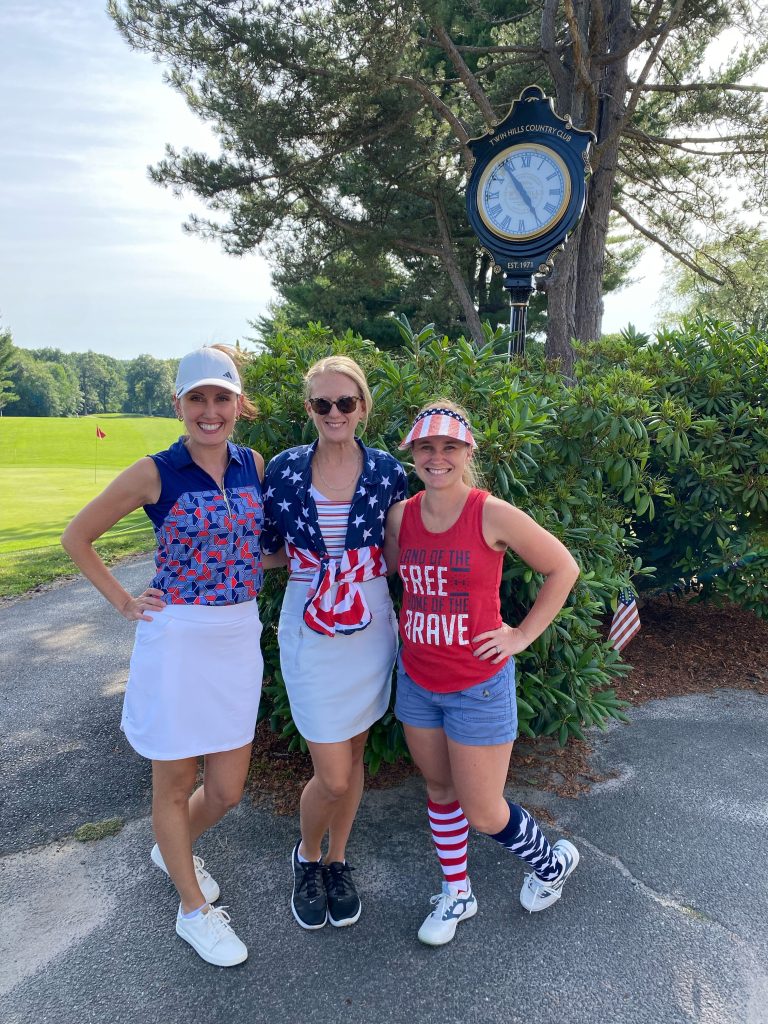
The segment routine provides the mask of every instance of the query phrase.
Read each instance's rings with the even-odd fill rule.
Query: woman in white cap
[[[528,811],[505,798],[504,791],[513,742],[517,734],[514,657],[542,635],[564,603],[579,573],[578,566],[566,548],[522,511],[478,488],[472,460],[475,443],[466,412],[452,402],[439,398],[422,409],[400,448],[409,449],[424,490],[391,508],[387,522],[386,559],[391,570],[397,569],[404,585],[400,619],[401,648],[395,712],[403,724],[410,753],[426,780],[430,828],[443,873],[442,892],[431,899],[434,907],[417,934],[426,945],[441,945],[452,940],[458,923],[475,915],[478,905],[467,874],[467,843],[470,826],[486,834],[530,865],[519,899],[528,911],[543,911],[560,897],[563,884],[579,862],[578,850],[565,839],[551,846]],[[545,579],[530,611],[516,627],[501,621],[499,591],[504,556],[508,548]]]
[[[181,898],[175,929],[209,964],[232,966],[246,959],[247,949],[232,928],[226,910],[212,906],[219,897],[219,886],[192,851],[194,842],[240,800],[249,763],[262,684],[261,629],[256,599],[263,577],[261,551],[263,458],[256,452],[228,441],[239,416],[252,418],[256,411],[244,395],[236,364],[226,351],[212,346],[192,352],[180,360],[173,406],[187,433],[168,449],[139,460],[119,475],[70,522],[61,542],[80,569],[122,616],[138,623],[122,715],[122,729],[136,751],[153,762],[153,827],[157,842],[151,851],[151,861],[170,876]],[[143,505],[157,537],[156,572],[148,588],[135,597],[126,591],[95,552],[92,543],[124,517]],[[193,792],[200,755],[204,757],[203,784]]]

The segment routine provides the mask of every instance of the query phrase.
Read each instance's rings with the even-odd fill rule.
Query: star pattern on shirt
[[[284,541],[301,548],[321,554],[325,553],[325,545],[320,532],[315,503],[310,494],[311,478],[311,460],[316,446],[304,445],[278,455],[268,465],[264,480],[266,521],[262,539],[265,552],[278,550]],[[345,538],[345,549],[352,550],[368,546],[383,546],[386,513],[390,506],[406,497],[407,491],[405,471],[393,457],[376,449],[365,448],[364,453],[364,471],[351,503]]]

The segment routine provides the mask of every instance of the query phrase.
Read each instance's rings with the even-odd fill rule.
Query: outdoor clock
[[[562,220],[568,208],[572,192],[570,173],[562,158],[554,151],[538,143],[519,143],[503,150],[487,165],[480,178],[477,197],[480,217],[489,231],[503,239],[520,240],[534,239],[544,235]]]
[[[509,292],[514,314],[509,329],[524,337],[525,311],[533,286],[533,277],[551,272],[554,257],[577,225],[585,208],[589,147],[596,138],[592,132],[575,128],[570,120],[555,113],[552,101],[538,86],[528,86],[521,94],[504,119],[485,135],[469,142],[474,162],[467,187],[466,200],[469,222],[481,245],[493,257],[495,272],[502,272],[504,286]]]

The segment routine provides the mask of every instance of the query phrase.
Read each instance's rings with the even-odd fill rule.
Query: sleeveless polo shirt
[[[183,441],[179,440],[168,449],[151,456],[160,474],[161,492],[158,502],[143,507],[153,525],[158,546],[155,558],[156,572],[150,586],[164,591],[165,604],[230,605],[255,599],[264,581],[259,539],[264,520],[262,491],[252,453],[249,448],[228,442],[229,459],[224,475],[224,490],[192,459]]]
[[[403,667],[414,681],[432,692],[445,693],[454,692],[482,682],[499,672],[502,663],[474,658],[472,640],[478,634],[500,627],[501,621],[499,591],[504,553],[490,548],[483,536],[481,515],[489,492],[472,488],[456,523],[446,531],[436,533],[425,530],[421,515],[423,491],[406,501],[399,534],[399,574],[403,582],[403,600],[400,615]]]

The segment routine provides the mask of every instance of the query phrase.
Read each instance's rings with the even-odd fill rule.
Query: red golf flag
[[[105,431],[104,433],[98,425],[96,427],[96,437],[100,439],[105,438],[106,436]]]

